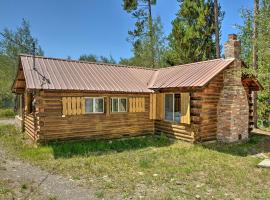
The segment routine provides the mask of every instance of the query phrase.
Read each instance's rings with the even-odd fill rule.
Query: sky
[[[0,16],[0,32],[5,28],[15,30],[21,23],[23,17],[30,22],[32,35],[37,38],[41,46],[45,53],[45,56],[52,57],[66,58],[70,56],[73,59],[78,59],[81,54],[94,54],[98,56],[111,56],[118,61],[121,58],[128,58],[132,56],[131,45],[127,40],[128,34],[128,30],[132,30],[134,26],[134,19],[122,9],[122,0],[42,0],[0,0],[1,9]],[[253,0],[219,0],[222,8],[225,12],[225,16],[222,25],[222,30],[221,45],[227,40],[227,35],[231,33],[237,33],[237,29],[233,26],[236,24],[242,24],[242,20],[240,16],[240,12],[241,8],[252,8]],[[153,15],[161,17],[165,35],[168,35],[171,31],[172,27],[171,23],[179,9],[179,3],[175,0],[157,0],[157,5],[153,7]]]

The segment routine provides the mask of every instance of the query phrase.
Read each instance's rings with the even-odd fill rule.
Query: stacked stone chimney
[[[242,84],[241,77],[242,76],[241,69],[242,64],[240,58],[240,50],[241,46],[239,41],[237,41],[237,35],[231,33],[228,40],[225,44],[225,59],[235,59],[233,63],[226,69],[224,71],[223,75],[224,81],[224,85],[220,97],[218,104],[217,112],[218,116],[217,125],[217,138],[219,141],[228,143],[231,142],[235,142],[241,140],[248,139],[249,108],[246,92]]]

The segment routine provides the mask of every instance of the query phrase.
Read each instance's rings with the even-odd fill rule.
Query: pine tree
[[[243,8],[241,11],[241,16],[243,20],[243,25],[238,25],[236,24],[237,29],[239,30],[238,35],[238,39],[240,40],[241,44],[241,58],[246,64],[250,69],[252,65],[252,46],[253,28],[253,13],[251,10]],[[249,70],[248,73],[251,73],[255,75],[254,70]]]
[[[10,89],[15,76],[18,65],[18,58],[19,54],[23,53],[28,54],[33,54],[33,42],[35,42],[37,48],[35,53],[38,55],[42,55],[44,54],[41,48],[38,44],[38,40],[31,35],[30,26],[29,22],[23,19],[21,26],[14,31],[6,28],[3,32],[4,36],[0,42],[0,107],[12,107],[13,101],[13,96]]]
[[[155,68],[163,67],[166,65],[164,57],[165,53],[165,46],[166,38],[164,37],[163,28],[160,17],[157,17],[157,18],[153,20],[153,47],[152,45],[150,37],[147,36],[149,35],[142,35],[139,40],[137,40],[135,44],[133,46],[133,57],[129,59],[125,59],[121,58],[120,63],[122,64],[140,66],[148,67],[152,68],[152,48],[154,49],[155,55],[154,60],[154,64]]]
[[[259,127],[270,127],[270,77],[270,31],[266,31],[270,29],[270,2],[267,0],[263,0],[257,4],[262,6],[257,10],[259,11],[254,10],[242,9],[242,17],[244,21],[243,25],[239,26],[238,24],[239,33],[241,44],[241,56],[244,61],[248,66],[248,70],[246,70],[246,73],[257,77],[264,88],[263,90],[257,93],[257,111],[256,111],[258,122]],[[257,68],[254,69],[254,54],[253,56],[254,48],[254,44],[256,45],[257,59]],[[254,16],[254,11],[257,12],[256,23],[257,35],[254,39]]]
[[[171,65],[181,64],[211,59],[215,58],[215,40],[214,42],[215,28],[214,5],[213,0],[179,0],[180,8],[176,16],[172,23],[173,27],[171,34],[169,36],[169,44],[170,50],[167,55],[167,62]],[[218,20],[220,25],[223,18],[224,12],[220,11]]]
[[[32,36],[31,33],[30,26],[29,22],[24,19],[23,19],[20,28],[19,26],[15,32],[11,30],[6,28],[3,33],[5,36],[0,42],[0,53],[8,56],[13,59],[17,60],[18,59],[18,55],[22,53],[28,54],[32,54],[33,52],[33,43],[35,43],[37,48],[36,51],[36,55],[43,55],[44,53],[40,46],[39,47],[37,39]]]
[[[214,0],[214,10],[215,26],[215,38],[216,54],[216,58],[220,58],[220,30],[219,15],[219,9],[220,11],[219,7],[220,7],[218,3],[218,0]]]
[[[258,67],[257,62],[257,44],[256,46],[257,38],[257,30],[258,22],[257,17],[258,19],[259,5],[259,0],[254,0],[254,13],[253,34],[253,67],[256,72]],[[254,111],[254,125],[256,129],[257,127],[257,92],[254,92],[254,103],[253,107]]]
[[[257,62],[258,66],[257,71],[257,76],[259,80],[262,84],[264,88],[262,91],[258,92],[257,97],[257,109],[258,125],[265,127],[270,128],[270,71],[270,16],[270,0],[262,0],[259,5],[261,5],[259,9],[257,20],[257,30],[256,45],[258,61]]]
[[[146,45],[150,48],[149,50],[150,52],[151,66],[146,65],[149,67],[155,68],[156,62],[155,39],[154,26],[153,22],[152,11],[152,5],[156,5],[156,0],[123,0],[123,7],[128,13],[132,13],[132,16],[137,20],[135,24],[135,28],[133,31],[129,31],[129,41],[132,43],[133,47],[134,57],[139,58],[136,54],[136,52],[144,51],[145,50],[142,44],[142,40],[146,41],[145,36],[149,37],[148,41],[150,45]]]
[[[116,62],[111,55],[109,58],[104,56],[101,56],[99,57],[93,54],[84,54],[80,56],[79,59],[81,61],[96,62],[105,63],[116,64]]]

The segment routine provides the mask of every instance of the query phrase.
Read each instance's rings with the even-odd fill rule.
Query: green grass
[[[26,143],[21,134],[16,132],[15,128],[11,126],[0,126],[0,144],[6,148],[10,153],[48,170],[54,172],[67,176],[80,181],[95,190],[97,198],[101,198],[109,199],[113,197],[120,199],[131,197],[135,199],[195,199],[197,194],[202,199],[270,199],[270,169],[265,169],[257,168],[256,165],[261,159],[251,155],[263,152],[270,156],[270,138],[261,136],[252,136],[251,140],[243,144],[197,144],[195,145],[179,141],[172,141],[163,136],[159,137],[151,136],[120,140],[105,140],[81,142],[54,143],[43,146],[34,147]]]
[[[14,109],[0,109],[0,118],[11,118],[15,116],[15,114],[13,110]]]

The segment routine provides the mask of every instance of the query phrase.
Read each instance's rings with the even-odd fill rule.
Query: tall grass
[[[124,139],[112,140],[99,140],[85,141],[63,142],[59,142],[48,144],[48,146],[52,148],[54,152],[54,155],[56,158],[61,157],[71,157],[80,155],[84,156],[95,155],[99,155],[111,153],[127,151],[132,150],[141,149],[149,147],[161,147],[170,145],[173,142],[164,136],[159,137],[153,136],[143,136],[145,137],[140,137]]]

